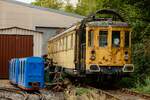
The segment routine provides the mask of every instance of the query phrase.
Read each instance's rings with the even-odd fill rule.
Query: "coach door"
[[[121,57],[123,49],[121,45],[122,45],[121,41],[122,43],[121,38],[121,31],[119,30],[112,30],[112,55],[113,59],[112,57],[112,63],[115,64],[122,64],[122,59],[121,61],[122,57],[122,55]]]
[[[84,42],[81,46],[81,70],[83,70],[83,72],[86,68],[85,62],[86,58],[86,44]]]
[[[13,58],[17,58],[29,56],[33,56],[33,36],[31,35],[2,35],[1,33],[0,38],[0,78],[6,79],[7,77],[8,79],[9,71],[8,67],[9,65],[9,61]]]

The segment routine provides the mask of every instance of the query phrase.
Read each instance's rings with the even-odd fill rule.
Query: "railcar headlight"
[[[133,72],[134,70],[134,65],[132,64],[125,64],[122,70],[124,71],[122,72]]]
[[[95,60],[96,59],[95,55],[93,55],[89,58],[92,60]]]
[[[95,60],[96,58],[96,53],[94,49],[93,51],[92,49],[91,54],[90,60]]]

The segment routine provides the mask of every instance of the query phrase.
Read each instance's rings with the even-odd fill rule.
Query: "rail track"
[[[33,93],[39,97],[39,100],[46,100],[45,96],[41,93],[38,91],[39,92],[35,92]]]
[[[46,100],[44,95],[38,91],[28,92],[22,90],[17,88],[0,88],[0,100],[18,100],[18,96],[16,97],[10,97],[13,96],[9,94],[11,93],[12,94],[16,94],[21,96],[20,99],[21,100],[32,100],[30,96],[33,95],[34,95],[39,98],[35,100]]]
[[[14,100],[11,96],[10,98],[10,93],[13,94],[11,93],[21,95],[23,99],[21,100],[28,100],[28,96],[26,92],[21,91],[20,89],[12,88],[0,88],[0,98],[6,100]]]
[[[147,100],[150,100],[150,94],[146,94],[140,93],[136,91],[129,90],[129,89],[124,88],[120,91],[126,94],[131,94],[132,95],[141,97]]]
[[[109,89],[110,90],[106,89],[101,89],[93,87],[89,85],[80,85],[80,87],[82,87],[87,88],[92,90],[93,89],[97,91],[96,93],[98,93],[100,97],[103,96],[106,98],[101,100],[150,100],[150,96],[149,94],[145,94],[133,91],[125,88],[121,89],[111,89],[113,90]],[[47,96],[47,92],[46,95],[44,92],[40,91],[27,92],[15,87],[8,88],[4,87],[0,87],[0,100],[33,100],[33,97],[35,97],[34,100],[46,100]],[[66,89],[65,87],[69,86],[70,84],[70,86],[71,87],[73,86],[74,88],[74,85],[69,83],[70,82],[66,82],[61,84],[65,84],[65,85],[66,86],[61,88]],[[52,87],[54,88],[59,90],[59,88]],[[17,95],[17,96],[15,99],[14,96]],[[60,85],[59,86],[59,87],[62,86],[64,85]],[[19,94],[19,98],[17,98],[18,96]],[[70,90],[71,92],[71,89],[72,88],[70,88]],[[57,85],[55,86],[58,87]]]
[[[104,95],[105,95],[105,99],[108,100],[122,100],[120,98],[113,94],[107,91],[100,89],[95,88],[90,86],[87,86],[87,88],[96,90],[96,92],[97,90],[99,94]]]
[[[104,94],[105,95],[105,99],[108,100],[150,100],[150,94],[145,94],[137,92],[131,90],[126,88],[113,90],[104,90],[95,88],[90,86],[86,86],[86,88],[93,89],[94,89],[100,93],[100,94]]]
[[[102,90],[105,91],[110,94],[118,98],[118,100],[150,100],[150,95],[137,92],[129,90],[130,89],[126,89],[122,88],[124,89],[114,90]]]

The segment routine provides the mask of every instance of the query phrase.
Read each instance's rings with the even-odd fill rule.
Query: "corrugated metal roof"
[[[8,2],[13,3],[24,6],[37,9],[47,11],[56,13],[68,16],[79,18],[83,19],[85,17],[77,14],[69,13],[59,10],[51,9],[52,8],[47,8],[36,6],[29,4],[23,3],[18,1],[12,0],[2,0],[0,1],[4,1]]]
[[[43,34],[43,32],[33,30],[27,29],[22,28],[14,26],[14,27],[2,28],[0,28],[0,30],[4,30],[13,29],[20,29],[29,31],[36,32]]]

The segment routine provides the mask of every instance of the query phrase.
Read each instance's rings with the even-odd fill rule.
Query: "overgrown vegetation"
[[[35,5],[53,8],[56,9],[64,10],[64,11],[78,14],[86,16],[93,12],[94,12],[97,10],[105,8],[114,9],[118,11],[124,18],[129,23],[133,30],[132,35],[132,62],[134,63],[135,67],[135,72],[132,76],[134,77],[131,79],[124,79],[124,83],[126,83],[126,85],[132,86],[136,89],[140,91],[146,92],[150,92],[150,17],[149,19],[150,13],[150,4],[149,0],[78,0],[79,2],[74,6],[71,4],[70,0],[38,0],[34,3],[33,4]]]
[[[82,96],[80,95],[85,94],[86,94],[90,92],[91,90],[86,88],[78,87],[76,89],[76,95]]]
[[[144,80],[144,84],[141,84],[141,82],[137,82],[136,86],[133,88],[133,90],[145,93],[150,93],[150,78],[149,77]]]

